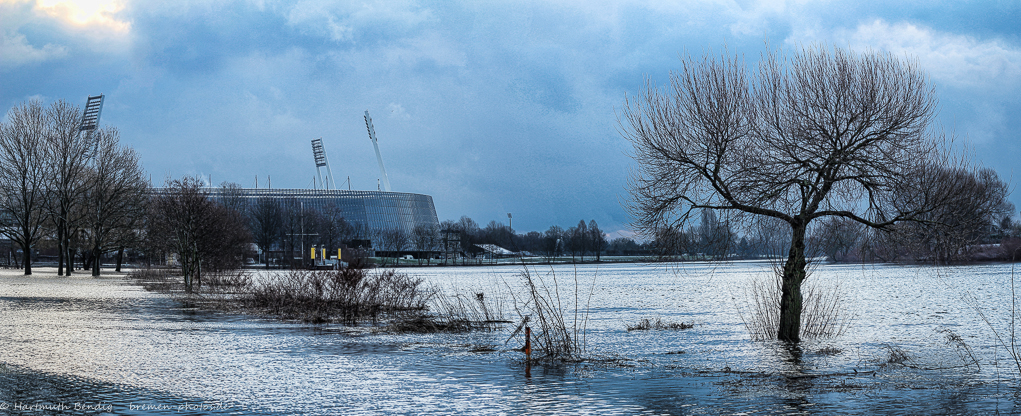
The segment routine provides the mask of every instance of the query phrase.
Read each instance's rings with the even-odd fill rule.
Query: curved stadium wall
[[[262,189],[240,188],[227,192],[238,192],[230,197],[241,198],[247,206],[252,207],[260,198],[270,198],[276,200],[282,204],[289,203],[302,206],[306,210],[324,211],[332,204],[338,208],[347,222],[358,229],[373,231],[398,229],[409,235],[413,235],[413,231],[417,226],[438,227],[439,223],[432,198],[428,195],[396,192],[372,191],[286,189]],[[206,189],[212,198],[219,199],[226,197],[223,188]]]

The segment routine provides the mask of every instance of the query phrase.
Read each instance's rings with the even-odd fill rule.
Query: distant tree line
[[[552,226],[544,232],[534,231],[522,234],[515,233],[508,225],[493,221],[481,229],[473,219],[463,215],[458,221],[446,220],[440,224],[435,234],[429,230],[423,230],[423,234],[436,236],[436,238],[423,239],[424,245],[416,245],[416,249],[429,250],[437,250],[448,255],[453,252],[463,260],[476,259],[483,254],[483,249],[479,246],[494,245],[521,256],[540,256],[551,259],[570,255],[573,260],[585,261],[585,255],[600,261],[602,255],[606,254],[609,244],[605,234],[594,220],[587,222],[580,220],[577,226],[564,229],[558,226]]]
[[[806,252],[811,257],[823,257],[831,261],[844,263],[873,262],[927,263],[942,264],[982,261],[1015,261],[1021,258],[1021,223],[1014,219],[1015,206],[1007,200],[1009,188],[992,169],[982,169],[972,172],[958,169],[939,174],[961,185],[955,187],[955,202],[922,214],[920,220],[898,224],[888,229],[875,229],[843,217],[827,218],[809,228],[806,240]],[[699,221],[686,228],[663,228],[656,231],[649,248],[654,255],[670,258],[707,259],[727,259],[783,258],[789,249],[790,230],[778,221],[767,218],[739,226],[725,218],[719,218],[716,210],[701,210]]]

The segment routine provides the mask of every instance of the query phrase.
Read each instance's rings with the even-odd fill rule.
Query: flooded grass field
[[[575,363],[536,363],[527,377],[520,335],[507,342],[515,324],[494,331],[453,334],[380,334],[367,327],[311,326],[200,310],[160,294],[147,292],[120,277],[57,278],[46,268],[27,278],[8,270],[0,282],[0,414],[558,414],[803,414],[861,413],[874,414],[1012,414],[1021,412],[1021,386],[1016,365],[979,312],[1003,335],[1009,336],[1011,265],[952,267],[821,265],[810,278],[823,286],[838,285],[850,323],[839,337],[804,342],[797,349],[773,342],[752,342],[738,311],[748,314],[751,281],[771,278],[768,263],[739,262],[725,265],[686,264],[682,266],[627,264],[535,266],[531,271],[553,289],[554,274],[567,321],[584,327],[585,360]],[[522,298],[521,266],[404,268],[450,294],[485,294],[509,320],[517,320]],[[627,331],[643,319],[695,324],[689,329]]]

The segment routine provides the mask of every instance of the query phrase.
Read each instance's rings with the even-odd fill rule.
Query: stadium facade
[[[346,221],[357,229],[366,230],[371,233],[383,230],[399,230],[410,236],[418,226],[438,228],[439,223],[432,197],[428,195],[398,192],[337,190],[225,188],[206,188],[213,199],[238,198],[249,207],[255,206],[259,199],[268,198],[276,201],[282,205],[300,206],[306,210],[315,210],[323,212],[332,206],[338,208]]]

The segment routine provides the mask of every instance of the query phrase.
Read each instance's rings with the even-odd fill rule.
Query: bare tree
[[[197,178],[186,177],[180,180],[168,180],[164,189],[154,197],[148,215],[150,219],[148,233],[158,241],[164,241],[168,249],[177,254],[184,280],[185,290],[190,293],[193,289],[193,282],[199,272],[200,258],[198,241],[205,229],[208,219],[207,212],[212,209],[213,203],[201,188],[202,180]]]
[[[506,249],[515,250],[514,241],[515,236],[508,225],[493,220],[485,227],[479,231],[479,243],[496,245]]]
[[[847,218],[839,217],[831,217],[823,220],[814,233],[813,239],[819,247],[819,250],[833,262],[860,261],[861,257],[854,254],[860,247],[864,227],[859,223]]]
[[[247,202],[244,197],[243,189],[239,184],[232,182],[227,182],[225,181],[220,184],[220,197],[218,198],[218,202],[227,208],[240,213],[245,213],[247,210]]]
[[[576,255],[580,255],[580,260],[584,261],[585,252],[589,249],[589,235],[586,223],[581,219],[577,226],[569,228],[565,233],[566,241],[565,243],[567,250],[571,252],[573,261]]]
[[[948,203],[942,192],[945,184],[930,173],[950,164],[945,138],[928,131],[937,103],[934,91],[916,65],[881,53],[856,54],[837,49],[807,48],[795,54],[767,53],[761,58],[757,75],[750,76],[739,59],[705,57],[700,60],[684,59],[681,72],[672,74],[669,91],[649,84],[640,96],[626,99],[621,122],[623,135],[632,142],[638,167],[628,184],[634,201],[628,206],[638,229],[649,232],[664,227],[680,227],[691,222],[694,213],[704,209],[728,212],[731,218],[766,216],[786,223],[791,231],[790,247],[782,270],[781,301],[777,339],[799,342],[802,306],[801,286],[806,278],[806,232],[813,219],[830,216],[847,218],[869,227],[883,229],[904,221],[923,220],[922,215]]]
[[[561,254],[563,247],[563,240],[565,236],[565,232],[561,227],[554,225],[544,232],[543,235],[542,251],[547,259],[547,262],[550,262]]]
[[[214,207],[208,214],[207,226],[199,241],[199,251],[202,269],[214,271],[234,270],[242,266],[252,241],[252,236],[245,221],[242,213],[218,203],[214,203]],[[201,273],[198,277],[201,284]]]
[[[474,220],[467,216],[462,216],[457,222],[457,228],[460,232],[460,238],[461,250],[464,255],[462,258],[462,263],[463,265],[469,255],[475,258],[475,254],[478,250],[474,245],[478,242],[478,238],[481,231],[478,225]]]
[[[642,247],[631,238],[623,237],[618,237],[609,242],[609,250],[616,255],[631,256],[635,255],[641,251]]]
[[[517,234],[515,238],[519,241],[518,246],[523,255],[529,255],[527,253],[532,253],[534,254],[543,252],[543,242],[544,236],[542,232],[536,231],[530,231],[524,234]]]
[[[171,251],[177,254],[184,278],[185,290],[190,293],[201,282],[202,268],[207,267],[214,270],[238,267],[243,259],[244,250],[251,238],[239,213],[211,200],[202,187],[202,179],[195,177],[186,177],[179,180],[168,180],[166,186],[151,201],[148,216],[148,232],[151,238],[164,242]]]
[[[375,230],[374,246],[376,243],[382,250],[392,254],[395,259],[395,263],[397,262],[396,258],[399,257],[400,252],[406,249],[412,243],[412,237],[402,229],[398,228],[389,228],[385,229],[379,229]],[[383,257],[384,264],[385,266],[387,257]]]
[[[353,238],[355,231],[353,226],[347,222],[343,215],[343,211],[334,202],[330,202],[319,212],[320,216],[317,229],[318,237],[316,241],[331,252],[335,252],[343,242]]]
[[[263,252],[265,257],[264,259],[267,270],[270,264],[269,253],[273,245],[280,241],[283,225],[283,221],[282,210],[279,204],[275,199],[267,197],[260,197],[250,209],[249,214],[249,224],[256,243]]]
[[[97,145],[96,163],[89,172],[86,199],[82,227],[86,233],[93,260],[92,276],[100,276],[100,257],[106,252],[124,247],[125,243],[124,239],[129,238],[141,220],[147,198],[148,185],[137,154],[132,148],[120,146],[118,130],[108,127],[96,132]]]
[[[417,224],[413,230],[413,236],[416,249],[425,254],[428,263],[431,256],[431,251],[435,250],[439,240],[439,231],[437,227],[431,225]]]
[[[596,261],[600,261],[602,251],[604,251],[608,243],[604,233],[598,226],[595,220],[590,220],[588,227],[588,234],[589,246],[596,257]]]
[[[282,247],[285,254],[285,261],[289,268],[299,267],[306,254],[302,252],[304,246],[303,242],[304,234],[304,208],[302,203],[294,198],[291,198],[284,201],[281,205],[281,216],[282,220],[281,229]],[[299,259],[299,264],[295,265],[295,258]]]
[[[82,133],[80,129],[81,125],[81,113],[79,108],[63,100],[59,100],[51,105],[47,112],[48,131],[45,149],[45,160],[49,167],[46,184],[47,192],[47,209],[55,225],[58,243],[58,274],[71,275],[73,261],[71,241],[86,213],[80,206],[86,199],[81,197],[88,192],[88,172],[96,144],[94,132]]]
[[[719,219],[716,210],[704,209],[701,212],[701,218],[699,224],[694,230],[697,234],[697,248],[698,252],[713,259],[723,259],[734,252],[735,236],[731,228],[729,218]]]
[[[661,260],[665,260],[692,253],[696,238],[694,231],[690,229],[685,230],[680,227],[660,227],[650,232],[653,236],[653,250],[655,255]]]
[[[22,249],[24,271],[26,275],[32,275],[31,254],[34,246],[41,236],[45,219],[44,207],[46,167],[44,154],[45,138],[47,131],[47,123],[46,114],[40,102],[34,100],[19,105],[8,112],[6,123],[0,123],[0,207],[4,211],[2,232]]]

